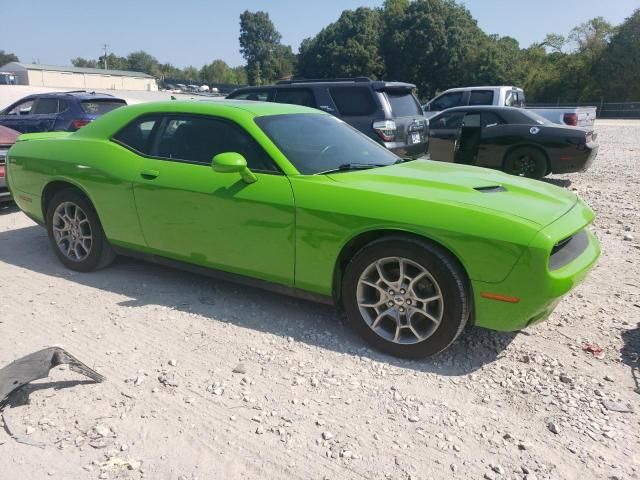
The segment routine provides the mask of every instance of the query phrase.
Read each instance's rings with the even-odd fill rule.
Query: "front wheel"
[[[419,358],[435,354],[445,349],[459,336],[469,317],[470,307],[470,291],[468,279],[459,264],[443,249],[424,241],[398,237],[374,241],[357,253],[346,269],[343,280],[342,297],[345,311],[354,328],[374,347],[391,355],[408,358]]]
[[[543,153],[536,148],[526,147],[522,147],[514,150],[507,155],[504,161],[504,171],[513,175],[536,179],[542,179],[547,173],[547,162]]]
[[[65,266],[73,270],[85,272],[104,267],[111,263],[115,257],[114,253],[105,236],[96,212],[90,202],[79,192],[74,189],[67,189],[56,193],[49,203],[46,214],[46,225],[50,242],[57,256]]]

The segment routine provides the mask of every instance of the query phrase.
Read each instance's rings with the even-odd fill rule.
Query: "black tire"
[[[80,192],[72,187],[56,193],[47,205],[46,220],[46,226],[50,242],[56,255],[65,266],[76,271],[87,272],[106,267],[115,260],[115,254],[106,238],[97,214],[90,201]],[[87,255],[83,258],[73,259],[62,251],[63,247],[59,246],[54,233],[54,217],[58,208],[64,204],[77,206],[88,222],[84,222],[83,229],[91,234],[91,239],[88,249],[81,249]],[[68,245],[68,241],[62,245]]]
[[[342,283],[342,302],[347,317],[355,329],[367,342],[380,351],[399,357],[410,358],[421,358],[439,353],[453,343],[463,330],[470,315],[471,305],[471,288],[465,272],[456,260],[442,248],[426,241],[398,236],[393,236],[374,241],[360,250],[346,267]],[[440,323],[431,325],[432,333],[423,340],[415,339],[415,343],[401,343],[384,338],[371,327],[361,311],[358,301],[358,285],[361,275],[367,275],[376,261],[396,257],[406,259],[426,270],[436,282],[443,302],[439,310],[441,317]],[[402,327],[402,332],[406,331],[407,327]],[[379,294],[378,302],[383,296]]]
[[[505,172],[513,175],[536,179],[542,179],[548,172],[548,166],[546,156],[538,149],[531,147],[521,147],[515,149],[507,154],[504,161],[503,168]]]

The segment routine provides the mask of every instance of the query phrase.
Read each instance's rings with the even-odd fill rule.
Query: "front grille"
[[[554,270],[558,269],[568,264],[584,252],[588,245],[588,238],[586,230],[582,230],[576,234],[560,241],[552,248],[549,260],[549,269]]]

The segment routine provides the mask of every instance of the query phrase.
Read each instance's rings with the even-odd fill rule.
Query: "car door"
[[[453,162],[455,158],[455,151],[458,133],[460,127],[465,114],[462,110],[453,112],[446,112],[439,115],[432,120],[429,125],[429,157],[433,160],[448,162]]]
[[[481,115],[479,111],[466,112],[456,138],[457,142],[454,151],[455,162],[470,165],[475,163],[481,138]]]
[[[33,132],[33,125],[32,118],[30,114],[35,101],[34,99],[28,99],[16,103],[10,106],[0,114],[0,125],[4,126],[23,133],[28,133]]]
[[[176,115],[170,114],[157,120],[144,141],[143,148],[150,148],[150,155],[141,157],[141,167],[138,178],[134,180],[134,192],[142,230],[148,246],[153,253],[191,263],[288,285],[294,285],[294,198],[289,180],[279,170],[263,149],[242,127],[225,119],[208,116]],[[241,153],[258,179],[255,183],[245,183],[237,173],[218,173],[211,168],[211,161],[214,156],[226,152]]]
[[[53,97],[39,97],[35,102],[30,114],[31,127],[33,132],[44,132],[53,130],[58,115],[59,107],[59,102],[57,98]]]
[[[505,135],[505,129],[506,121],[498,113],[491,111],[483,111],[481,114],[481,125],[482,131],[476,159],[476,165],[491,168],[501,168],[505,152],[510,146],[512,142],[509,136]]]

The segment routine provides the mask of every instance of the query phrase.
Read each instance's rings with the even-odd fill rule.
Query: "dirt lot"
[[[552,181],[576,190],[598,213],[595,229],[604,249],[601,260],[586,282],[566,298],[548,322],[516,335],[471,328],[445,354],[423,361],[403,361],[384,356],[367,349],[331,308],[122,258],[112,268],[84,275],[66,270],[55,258],[41,229],[12,207],[0,210],[0,365],[46,346],[59,344],[106,376],[107,382],[95,385],[69,370],[55,369],[50,378],[33,384],[14,396],[4,418],[9,428],[33,442],[45,442],[45,448],[19,443],[0,429],[0,479],[272,479],[378,479],[640,479],[640,407],[638,358],[640,337],[640,122],[598,122],[601,150],[594,167],[586,173],[557,177]],[[604,348],[604,359],[582,350],[586,343]]]

